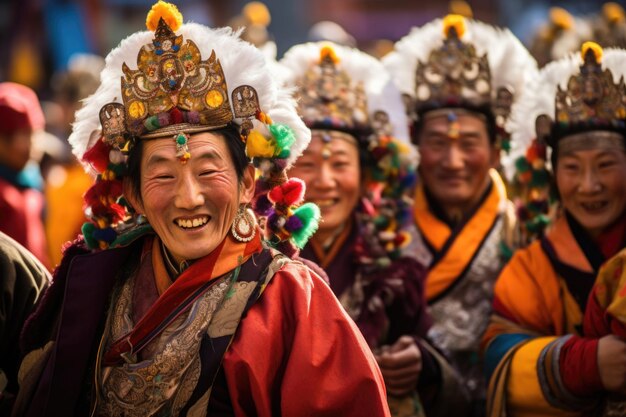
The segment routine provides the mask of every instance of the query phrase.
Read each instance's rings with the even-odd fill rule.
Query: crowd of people
[[[492,416],[626,416],[626,15],[618,4],[606,3],[601,14],[583,24],[559,8],[528,50],[509,30],[453,13],[411,30],[381,60],[335,38],[294,45],[280,60],[266,35],[267,16],[241,24],[260,27],[249,33],[185,22],[175,5],[158,1],[146,15],[146,28],[127,37],[105,57],[80,55],[54,80],[54,101],[41,104],[31,88],[12,82],[0,82],[0,416]]]

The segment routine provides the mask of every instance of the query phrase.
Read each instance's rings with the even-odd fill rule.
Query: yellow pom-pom
[[[261,134],[255,130],[251,130],[248,135],[246,143],[246,153],[249,158],[261,157],[262,158],[270,158],[274,156],[275,152],[275,147],[272,141],[269,140]]]
[[[564,30],[568,30],[572,28],[574,23],[571,15],[565,9],[558,7],[552,7],[549,12],[550,20],[554,26]]]
[[[336,54],[336,53],[333,47],[329,45],[328,45],[321,47],[320,56],[320,61],[324,61],[325,59],[329,59],[334,63],[336,64],[340,61]]]
[[[621,5],[614,2],[608,2],[603,5],[602,10],[604,16],[609,22],[614,23],[623,22],[625,19],[625,14],[624,10]]]
[[[461,38],[465,32],[465,19],[463,16],[456,14],[448,14],[443,20],[443,33],[448,38],[450,29],[453,28],[455,29],[458,37]]]
[[[266,27],[270,24],[271,20],[271,16],[268,9],[266,5],[261,2],[257,1],[253,1],[246,4],[243,9],[243,14],[251,24],[260,25]]]
[[[174,31],[178,30],[182,24],[183,20],[183,16],[182,15],[174,4],[168,3],[160,0],[155,4],[153,5],[146,19],[146,26],[151,31],[155,31],[158,25],[159,20],[162,18],[169,27]]]
[[[594,53],[596,62],[599,63],[601,62],[603,51],[602,47],[598,44],[594,42],[590,41],[583,43],[582,47],[581,48],[581,58],[584,60],[587,53],[590,48]]]

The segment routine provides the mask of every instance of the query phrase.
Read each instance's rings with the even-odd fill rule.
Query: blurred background
[[[176,2],[186,21],[193,21],[211,26],[252,24],[257,30],[253,34],[261,44],[263,36],[275,42],[278,58],[291,46],[306,40],[342,36],[342,27],[347,40],[376,55],[383,55],[394,41],[407,34],[410,28],[446,14],[452,9],[473,14],[475,18],[490,23],[508,27],[528,46],[540,27],[549,20],[551,7],[563,7],[575,18],[601,13],[603,2],[595,0],[557,1],[535,0],[474,0],[469,2],[430,0],[265,0],[266,7],[245,7],[247,2],[243,0],[185,0]],[[153,0],[11,0],[0,2],[0,32],[5,45],[0,51],[0,81],[14,81],[33,87],[44,100],[52,94],[50,83],[54,73],[66,70],[74,54],[87,52],[103,56],[129,34],[145,28],[144,18]],[[330,21],[320,25],[315,24]]]

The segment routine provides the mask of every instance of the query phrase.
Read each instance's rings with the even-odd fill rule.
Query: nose
[[[583,170],[580,180],[580,183],[578,189],[579,193],[591,194],[597,192],[601,190],[601,184],[598,176],[596,170],[589,168]]]
[[[446,169],[455,170],[462,169],[464,165],[463,158],[463,153],[457,143],[451,143],[448,147],[443,160],[443,165]]]
[[[177,190],[174,203],[177,208],[192,210],[203,205],[205,200],[202,190],[198,181],[192,174],[185,174],[178,182]]]
[[[318,171],[318,176],[314,179],[314,184],[317,188],[326,189],[333,188],[335,185],[335,181],[334,174],[332,169],[327,162],[323,162]]]

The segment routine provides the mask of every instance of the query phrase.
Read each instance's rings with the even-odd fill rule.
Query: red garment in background
[[[42,218],[44,203],[44,198],[42,193],[35,189],[29,188],[19,188],[4,179],[0,178],[0,230],[8,235],[20,243],[36,256],[45,266],[49,268],[49,262],[47,254],[47,248],[45,236],[45,231]]]

